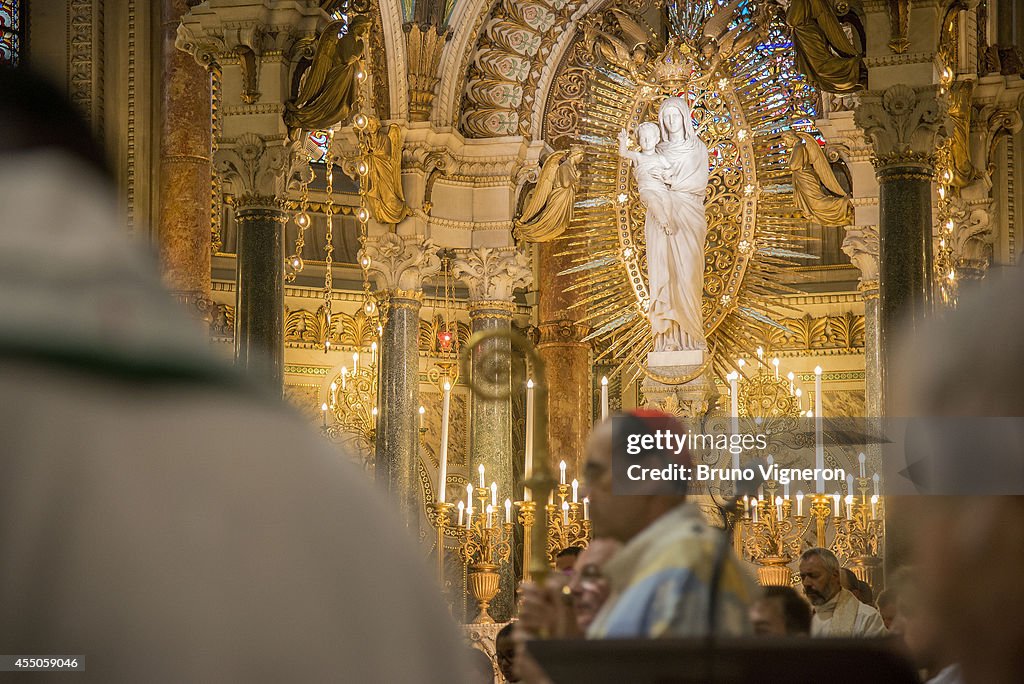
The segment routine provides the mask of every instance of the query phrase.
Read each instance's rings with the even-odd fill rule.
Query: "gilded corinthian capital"
[[[515,288],[528,286],[532,281],[532,269],[529,258],[525,253],[514,248],[499,249],[483,247],[459,252],[453,262],[454,275],[468,285],[471,300],[477,301],[511,301]]]
[[[363,249],[359,253],[360,260],[369,259],[368,270],[375,275],[378,290],[414,292],[421,289],[423,281],[439,272],[441,266],[437,245],[431,240],[420,236],[400,237],[394,233],[388,232],[376,238],[368,238]]]
[[[929,167],[940,138],[945,136],[944,121],[948,105],[947,96],[936,86],[926,86],[914,88],[904,85],[894,85],[883,92],[871,91],[858,96],[859,103],[855,110],[855,123],[862,128],[874,147],[876,167],[907,166]]]
[[[226,180],[232,184],[232,189],[239,198],[235,203],[239,206],[255,205],[276,206],[284,193],[287,174],[292,154],[291,148],[284,140],[247,133],[233,140],[221,140],[215,155],[215,169]]]

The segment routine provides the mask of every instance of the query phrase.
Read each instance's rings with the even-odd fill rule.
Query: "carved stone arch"
[[[409,104],[408,99],[409,87],[405,35],[403,29],[404,19],[400,0],[376,0],[375,5],[379,8],[381,24],[383,29],[383,45],[386,57],[387,77],[390,111],[382,114],[388,118],[406,120],[409,116]]]
[[[456,4],[448,25],[455,28],[453,37],[444,51],[439,65],[440,81],[431,120],[435,125],[447,127],[457,126],[461,100],[465,83],[465,76],[471,58],[476,49],[485,20],[489,17],[497,0],[462,0]]]
[[[586,0],[573,16],[569,28],[561,35],[545,61],[541,64],[536,93],[529,119],[529,134],[532,139],[539,140],[544,139],[551,90],[554,85],[556,76],[561,72],[568,57],[579,36],[579,21],[594,11],[600,11],[610,4],[609,0]]]

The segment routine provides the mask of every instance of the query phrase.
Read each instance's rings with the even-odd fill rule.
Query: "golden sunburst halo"
[[[796,291],[784,284],[783,272],[804,255],[804,238],[796,233],[807,224],[795,210],[787,150],[780,136],[787,130],[800,129],[820,137],[813,125],[815,92],[796,72],[782,17],[775,17],[767,39],[718,64],[713,70],[695,58],[691,78],[682,90],[653,82],[662,55],[630,73],[610,62],[597,66],[588,82],[586,114],[580,117],[577,140],[584,147],[581,186],[570,227],[562,237],[561,255],[569,257],[572,266],[560,273],[576,275],[571,289],[579,291],[578,303],[600,359],[613,360],[626,383],[643,376],[653,341],[646,313],[648,304],[644,211],[628,162],[618,156],[617,134],[624,128],[634,135],[637,124],[657,119],[658,105],[667,96],[684,95],[690,101],[696,130],[709,149],[710,178],[705,203],[708,222],[702,308],[706,338],[714,356],[713,368],[720,378],[735,368],[736,359],[749,353],[760,344],[765,326],[784,327],[774,321],[787,311],[779,296]],[[704,10],[693,11],[672,25],[675,40],[690,46],[693,55],[704,25],[721,9],[713,3],[703,3]],[[679,378],[656,378],[677,385]]]

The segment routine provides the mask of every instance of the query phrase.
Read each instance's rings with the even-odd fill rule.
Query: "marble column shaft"
[[[208,298],[211,284],[211,238],[212,112],[210,75],[191,56],[175,48],[176,33],[180,19],[195,3],[188,0],[164,0],[161,7],[163,72],[160,86],[163,112],[160,142],[159,232],[160,262],[166,285],[180,297],[188,301]]]
[[[865,390],[866,394],[865,411],[866,417],[876,418],[883,415],[881,377],[881,341],[879,325],[879,299],[878,282],[862,285],[860,289],[864,300],[865,318]]]
[[[281,208],[270,206],[247,206],[236,209],[235,216],[238,227],[236,312],[235,317],[235,342],[236,364],[254,378],[280,390],[283,378],[283,338],[284,226],[288,217]]]
[[[880,379],[882,394],[888,406],[887,375],[894,360],[896,336],[902,331],[913,333],[932,314],[933,298],[931,175],[926,169],[916,165],[890,164],[878,169],[880,213],[879,296],[878,326],[881,343]]]
[[[558,276],[559,272],[573,265],[566,256],[555,256],[561,248],[559,244],[544,243],[540,245],[539,317],[541,337],[538,350],[546,365],[548,388],[548,435],[552,472],[558,473],[558,462],[564,459],[568,466],[569,477],[580,477],[585,447],[592,425],[591,346],[582,340],[587,331],[577,322],[583,311],[568,308],[577,301],[577,292],[565,289],[573,284],[572,276]]]
[[[479,465],[484,465],[487,487],[493,480],[498,486],[498,509],[494,514],[504,520],[504,499],[510,497],[513,501],[521,500],[522,490],[513,479],[511,392],[512,358],[509,340],[492,340],[474,349],[473,370],[476,381],[507,395],[505,399],[486,399],[473,393],[472,404],[470,478],[475,484]],[[471,303],[470,314],[473,333],[490,330],[510,331],[515,305],[510,301],[478,301]],[[491,604],[490,613],[498,623],[510,620],[513,613],[515,586],[514,568],[511,558],[510,562],[501,566],[499,592]],[[492,382],[492,378],[502,378],[500,389]]]
[[[418,353],[419,314],[422,304],[422,291],[391,291],[384,294],[387,299],[387,313],[382,332],[379,376],[380,398],[376,437],[376,480],[389,493],[402,521],[410,529],[415,530],[419,520],[422,501],[418,479],[418,384],[419,380]]]

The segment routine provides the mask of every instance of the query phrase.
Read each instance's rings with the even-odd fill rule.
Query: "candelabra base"
[[[787,564],[791,559],[787,557],[776,557],[778,556],[758,559],[759,566],[757,570],[758,579],[760,586],[791,586],[791,572]]]
[[[500,576],[498,572],[498,565],[490,563],[477,563],[472,565],[468,578],[472,594],[478,605],[478,614],[472,624],[490,624],[496,622],[488,613],[489,605],[499,590]]]

